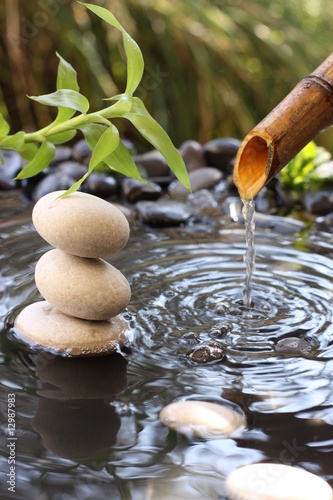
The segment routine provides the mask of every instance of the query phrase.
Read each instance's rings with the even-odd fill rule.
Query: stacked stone
[[[128,329],[127,322],[119,315],[128,304],[130,299],[130,286],[120,271],[103,259],[121,250],[127,242],[129,235],[129,226],[127,220],[120,210],[104,200],[85,193],[77,192],[63,198],[59,198],[65,191],[57,191],[48,194],[39,200],[33,210],[32,219],[37,232],[54,248],[43,255],[36,265],[35,278],[37,288],[45,300],[29,305],[17,316],[14,326],[19,336],[30,343],[52,350],[73,355],[89,355],[109,352],[122,345],[127,338]]]

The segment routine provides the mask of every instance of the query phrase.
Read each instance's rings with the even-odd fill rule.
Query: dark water
[[[34,266],[40,255],[49,248],[34,231],[30,218],[32,210],[11,194],[0,198],[0,252],[1,274],[0,288],[1,360],[1,499],[66,499],[223,499],[225,476],[239,466],[262,461],[272,461],[299,466],[324,478],[333,486],[333,239],[330,233],[295,222],[273,217],[256,220],[256,266],[252,286],[252,308],[243,306],[245,234],[243,225],[230,222],[217,212],[206,219],[208,232],[200,225],[184,228],[153,230],[133,226],[128,246],[110,261],[126,275],[132,287],[132,300],[126,314],[134,334],[134,342],[121,354],[89,359],[66,359],[48,353],[36,352],[17,341],[9,328],[16,314],[23,306],[40,298],[33,281]],[[226,405],[245,413],[249,428],[235,438],[206,440],[179,435],[162,426],[157,415],[165,405],[180,399],[198,399]],[[16,394],[16,493],[8,492],[7,394]],[[200,348],[221,353],[206,364],[189,354]],[[299,347],[295,341],[294,337],[303,340]]]

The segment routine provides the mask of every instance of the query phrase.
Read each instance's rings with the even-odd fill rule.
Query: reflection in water
[[[0,228],[0,321],[3,328],[0,338],[0,403],[5,408],[8,392],[16,392],[19,447],[17,459],[18,481],[21,498],[67,498],[162,499],[222,499],[225,476],[239,466],[262,461],[296,465],[321,476],[333,484],[331,462],[333,418],[333,243],[331,235],[295,222],[273,217],[256,221],[256,271],[253,276],[251,316],[242,303],[245,266],[243,260],[245,245],[243,225],[213,216],[209,221],[209,234],[195,227],[149,231],[134,225],[127,249],[112,258],[111,263],[121,270],[131,283],[132,299],[125,316],[136,339],[121,355],[88,359],[67,359],[35,351],[19,343],[11,336],[10,327],[17,312],[25,305],[39,299],[33,280],[33,265],[47,248],[28,222],[30,215],[10,212],[11,224]],[[205,440],[178,435],[162,426],[157,415],[166,404],[183,399],[195,399],[242,408],[249,428],[236,438]],[[208,357],[204,363],[194,362],[190,355],[197,346],[213,346],[223,355]],[[310,346],[306,351],[275,349],[284,341],[297,336]],[[5,443],[1,443],[1,471],[7,468]]]
[[[47,382],[47,386],[37,392],[42,396],[38,401],[36,413],[32,421],[32,428],[41,435],[45,447],[60,456],[71,459],[89,459],[97,455],[100,450],[113,446],[120,426],[120,418],[114,407],[110,403],[116,395],[126,388],[126,360],[119,354],[96,358],[69,359],[47,353],[38,353],[36,367],[36,373],[43,382]]]

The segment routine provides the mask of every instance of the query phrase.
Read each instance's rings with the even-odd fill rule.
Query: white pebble
[[[192,434],[198,437],[209,438],[229,436],[237,430],[245,429],[246,425],[246,420],[242,414],[227,407],[217,404],[209,402],[190,400],[181,401],[168,405],[161,411],[159,416],[162,423],[172,429],[187,434]]]
[[[328,500],[333,500],[333,492],[329,484],[319,477],[302,469],[282,464],[270,463],[259,463],[245,466],[235,470],[226,478],[226,490],[231,500]]]

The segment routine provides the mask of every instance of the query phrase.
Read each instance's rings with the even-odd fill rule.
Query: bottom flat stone
[[[117,316],[109,320],[97,321],[93,321],[85,320],[65,315],[45,301],[40,301],[32,304],[23,309],[16,318],[14,324],[14,329],[17,336],[29,344],[38,347],[55,352],[73,356],[87,356],[105,354],[123,346],[125,341],[129,338],[130,331],[127,323],[121,316]]]

